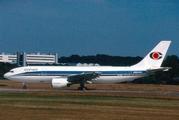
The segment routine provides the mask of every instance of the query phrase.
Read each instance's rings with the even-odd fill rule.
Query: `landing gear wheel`
[[[81,91],[82,90],[83,91],[88,90],[87,87],[79,87],[78,90]]]
[[[83,90],[83,91],[87,90],[87,87],[84,86],[84,83],[80,83],[80,87],[78,89],[79,91]]]
[[[81,90],[83,89],[80,87],[78,87],[79,92]]]
[[[84,87],[83,90],[88,90],[87,87]]]
[[[23,87],[23,89],[24,89],[28,88],[26,87],[26,83],[22,83]]]

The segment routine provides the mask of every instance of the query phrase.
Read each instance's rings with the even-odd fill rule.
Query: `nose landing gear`
[[[26,83],[22,83],[23,87],[23,89],[24,89],[28,88],[26,87]]]

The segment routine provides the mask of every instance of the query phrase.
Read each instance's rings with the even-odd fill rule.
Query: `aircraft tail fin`
[[[149,52],[147,56],[138,63],[130,67],[143,67],[147,69],[151,69],[160,68],[165,56],[168,49],[170,45],[171,41],[162,41],[160,42],[159,42],[157,46],[150,52]]]

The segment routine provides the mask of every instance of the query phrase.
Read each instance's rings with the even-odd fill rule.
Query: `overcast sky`
[[[39,52],[48,54],[49,53],[59,53],[59,56],[69,56],[73,54],[84,55],[90,55],[103,54],[119,56],[139,56],[144,57],[160,40],[172,40],[172,42],[167,55],[175,55],[179,56],[179,0],[0,0],[0,52],[11,53],[15,53],[21,51],[29,53]]]

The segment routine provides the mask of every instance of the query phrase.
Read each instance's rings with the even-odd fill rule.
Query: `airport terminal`
[[[52,54],[53,53],[47,54],[43,54],[38,52],[36,53],[30,53],[22,52],[18,52],[14,54],[10,54],[2,53],[0,55],[0,62],[5,62],[13,64],[17,64],[19,66],[23,66],[35,64],[58,64],[58,53]]]

